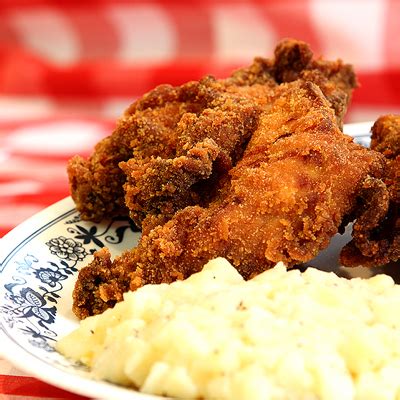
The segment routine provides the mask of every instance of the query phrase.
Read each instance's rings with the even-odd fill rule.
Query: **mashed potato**
[[[172,284],[150,285],[125,295],[125,300],[101,315],[90,317],[81,322],[80,327],[58,343],[57,349],[66,356],[89,365],[96,377],[134,387],[144,392],[186,399],[341,399],[400,399],[400,288],[387,275],[379,275],[367,280],[356,279],[348,280],[310,268],[303,274],[296,270],[287,272],[285,266],[281,264],[246,282],[225,259],[217,259],[208,263],[201,272],[184,281],[179,281]]]

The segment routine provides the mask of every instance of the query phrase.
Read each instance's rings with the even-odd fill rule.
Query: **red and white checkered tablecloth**
[[[271,0],[201,1],[155,0],[151,1],[105,0],[1,0],[0,5],[0,237],[29,216],[69,194],[65,168],[67,159],[77,153],[88,155],[96,142],[112,131],[115,119],[130,102],[159,83],[179,84],[209,73],[222,77],[238,66],[249,64],[255,55],[270,57],[276,44],[283,37],[292,37],[308,41],[316,53],[332,59],[340,58],[355,65],[361,86],[355,93],[346,122],[376,119],[381,114],[400,111],[400,0]],[[0,357],[0,399],[43,398],[79,398],[26,375]]]

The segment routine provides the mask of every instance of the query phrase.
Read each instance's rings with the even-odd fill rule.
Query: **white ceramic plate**
[[[116,399],[155,399],[160,397],[150,396],[111,384],[93,380],[88,372],[78,365],[74,365],[54,351],[53,346],[57,339],[70,331],[79,324],[71,310],[72,290],[78,269],[88,263],[94,251],[105,245],[110,248],[113,255],[119,254],[122,250],[134,246],[140,235],[127,219],[108,221],[97,224],[80,220],[71,198],[66,198],[41,212],[17,227],[0,241],[0,345],[5,357],[21,369],[47,382],[70,391],[95,398]],[[321,253],[311,264],[325,270],[329,270],[349,276],[349,270],[340,269],[337,263],[337,259],[340,249],[349,239],[349,233],[342,236],[338,235],[333,239],[329,248]],[[369,145],[369,131],[371,123],[367,123],[347,125],[344,131],[355,136],[357,141],[365,145]],[[351,275],[368,276],[379,271],[359,268],[351,270]]]
[[[150,399],[155,397],[139,393],[104,382],[94,381],[82,367],[71,363],[56,352],[53,347],[57,339],[72,330],[79,323],[71,310],[72,290],[78,269],[88,263],[93,252],[106,245],[114,255],[119,253],[124,249],[134,246],[140,235],[127,219],[119,219],[95,224],[81,220],[72,200],[68,197],[44,210],[20,225],[2,239],[0,244],[0,346],[4,357],[21,369],[47,382],[67,390],[91,397],[109,399]]]

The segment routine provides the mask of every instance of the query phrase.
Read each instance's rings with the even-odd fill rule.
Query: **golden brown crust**
[[[113,307],[116,302],[122,300],[122,296],[129,288],[129,281],[125,285],[123,278],[117,274],[115,269],[112,269],[112,264],[110,254],[106,247],[95,253],[93,262],[84,268],[80,270],[73,292],[73,312],[82,319],[92,314],[100,314],[108,308]]]
[[[229,78],[218,81],[209,77],[177,87],[162,85],[148,93],[128,108],[112,135],[99,143],[88,160],[76,156],[69,162],[68,171],[72,196],[83,219],[99,221],[103,216],[125,215],[129,212],[125,204],[123,186],[126,181],[124,171],[129,175],[126,187],[126,202],[131,210],[131,215],[139,226],[148,213],[164,213],[166,209],[174,211],[191,204],[196,204],[205,193],[204,186],[217,185],[219,181],[242,154],[244,145],[256,127],[254,121],[259,110],[268,106],[271,94],[277,85],[298,79],[310,80],[319,86],[334,110],[340,126],[353,89],[357,84],[353,68],[339,61],[312,60],[312,51],[306,43],[293,40],[284,40],[277,46],[274,59],[257,58],[251,66],[237,71]],[[141,171],[151,169],[155,175],[159,165],[162,171],[167,168],[161,160],[183,156],[205,138],[211,136],[220,148],[219,155],[212,166],[212,171],[207,174],[196,172],[191,179],[185,180],[180,176],[172,186],[176,187],[184,180],[186,188],[177,196],[158,196],[160,183],[152,182],[149,174],[140,177]],[[122,161],[124,172],[118,166]],[[150,198],[151,204],[145,206]]]
[[[74,311],[81,318],[99,311],[102,307],[98,306],[102,285],[109,289],[109,277],[106,272],[104,281],[97,270],[107,267],[111,274],[116,296],[107,297],[107,301],[118,301],[119,293],[126,289],[127,280],[131,291],[147,283],[169,282],[179,279],[183,279],[200,270],[207,261],[217,256],[226,257],[244,277],[248,278],[272,266],[279,261],[284,261],[289,265],[310,260],[329,243],[330,239],[338,230],[345,218],[352,213],[357,204],[357,199],[366,179],[379,179],[383,171],[383,156],[356,144],[339,130],[334,112],[319,87],[312,82],[296,81],[276,87],[267,107],[258,117],[257,127],[253,133],[242,157],[231,170],[215,196],[206,207],[191,206],[175,213],[169,221],[158,225],[150,222],[151,228],[146,230],[136,248],[111,261],[108,254],[105,262],[103,253],[96,255],[88,271],[89,286],[85,287],[85,275],[80,276],[74,292]],[[92,284],[92,274],[99,278],[96,288]],[[76,301],[84,298],[86,302]]]
[[[275,58],[271,60],[259,57],[255,59],[253,64],[249,67],[235,72],[231,77],[239,84],[264,84],[272,78],[277,84],[291,82],[298,79],[310,81],[318,85],[336,114],[339,127],[342,127],[344,115],[351,97],[353,89],[357,87],[358,83],[352,66],[344,63],[340,60],[334,61],[329,61],[322,59],[314,59],[313,54],[309,47],[306,43],[292,39],[287,39],[280,42],[275,49]]]
[[[177,126],[177,142],[175,158],[152,157],[146,160],[134,158],[120,165],[126,175],[127,179],[125,186],[125,200],[130,212],[131,217],[139,226],[147,215],[162,215],[167,218],[172,217],[176,211],[190,205],[200,204],[205,206],[213,196],[217,182],[227,173],[241,156],[247,141],[257,126],[258,116],[262,109],[257,99],[249,98],[246,90],[226,90],[224,83],[208,78],[199,82],[199,91],[204,90],[204,85],[214,96],[208,107],[201,114],[187,113],[183,115]],[[271,90],[259,85],[258,96],[264,99],[272,95]]]
[[[70,184],[71,194],[83,219],[98,221],[107,216],[128,215],[128,210],[125,204],[123,186],[126,179],[119,166],[120,162],[128,160],[134,156],[138,158],[146,158],[152,156],[160,156],[167,158],[173,155],[176,144],[176,137],[174,130],[181,116],[188,111],[197,110],[197,106],[184,97],[183,100],[180,88],[175,88],[169,85],[161,85],[130,106],[119,121],[113,134],[98,143],[91,157],[86,160],[78,156],[71,159],[67,167]],[[186,91],[182,95],[187,96]]]
[[[375,150],[383,153],[387,158],[392,159],[400,155],[400,115],[394,115],[386,115],[379,117],[372,127],[371,148]]]
[[[385,174],[383,180],[385,186],[386,194],[375,195],[371,200],[368,190],[360,198],[362,211],[358,216],[353,226],[352,241],[343,248],[341,255],[341,261],[343,265],[350,267],[362,265],[371,267],[383,265],[400,260],[400,130],[400,116],[386,115],[381,117],[373,124],[372,132],[371,148],[382,153],[386,158]]]

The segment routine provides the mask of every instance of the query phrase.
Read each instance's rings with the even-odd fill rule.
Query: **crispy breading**
[[[351,66],[338,61],[313,60],[313,54],[307,44],[296,40],[284,40],[276,47],[274,59],[257,58],[251,66],[234,72],[231,77],[221,80],[207,77],[197,82],[190,82],[178,87],[163,85],[155,89],[130,106],[121,119],[112,135],[100,142],[89,160],[76,155],[69,163],[68,172],[72,196],[83,219],[98,221],[105,216],[125,215],[131,209],[131,216],[139,226],[147,215],[171,217],[175,211],[193,204],[206,205],[216,191],[208,188],[218,188],[219,182],[240,157],[247,141],[256,127],[257,114],[267,106],[275,87],[282,83],[300,79],[311,81],[319,86],[336,114],[340,126],[353,89],[357,84],[355,75]],[[201,141],[211,136],[220,149],[216,158],[210,154],[205,158],[206,166],[194,160],[193,154],[187,154],[193,147],[202,146]],[[187,171],[182,173],[170,160],[181,156],[181,163]],[[125,183],[126,197],[125,201],[123,187]],[[189,170],[194,167],[193,175]]]
[[[371,143],[371,148],[384,154],[386,158],[391,159],[395,158],[400,155],[400,115],[391,115],[384,115],[377,119],[372,128]]]
[[[350,267],[362,265],[371,267],[383,265],[400,260],[400,116],[387,115],[379,118],[372,127],[371,148],[382,153],[386,158],[386,168],[383,180],[387,195],[378,195],[375,190],[372,200],[368,188],[361,197],[360,211],[353,226],[352,241],[342,249],[341,260],[343,265]]]
[[[328,246],[330,239],[356,207],[359,194],[368,179],[379,181],[384,169],[384,157],[353,142],[351,138],[340,131],[334,111],[318,86],[309,81],[297,80],[276,87],[267,107],[259,114],[257,126],[248,143],[242,157],[230,171],[217,193],[207,206],[189,206],[175,213],[169,221],[146,230],[137,246],[111,261],[109,252],[104,249],[95,254],[93,262],[80,272],[74,292],[74,312],[81,318],[100,312],[119,301],[126,289],[133,290],[145,284],[167,282],[185,278],[200,270],[207,261],[218,256],[226,257],[246,279],[271,267],[281,260],[289,266],[312,259],[322,249]]]

